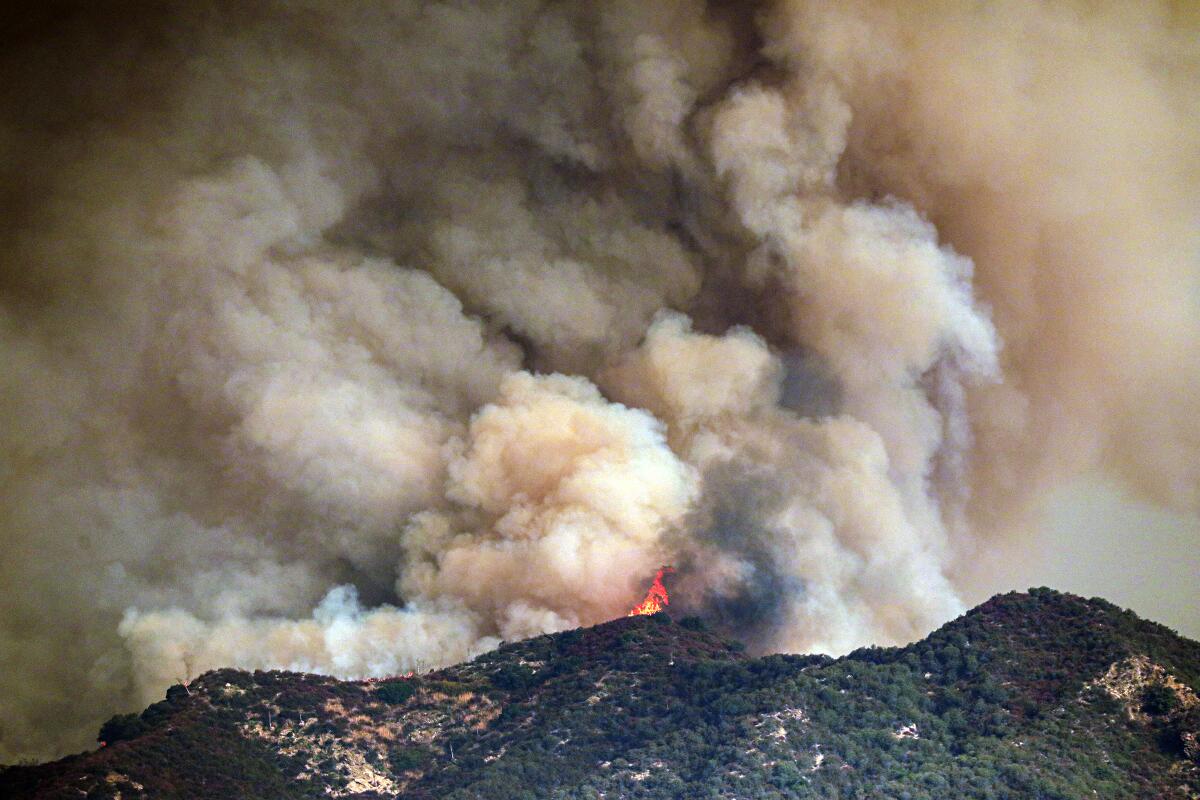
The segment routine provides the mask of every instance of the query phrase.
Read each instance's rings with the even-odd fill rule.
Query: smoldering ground
[[[0,542],[0,761],[82,748],[105,716],[153,700],[168,684],[219,664],[376,676],[460,659],[509,639],[621,615],[661,563],[678,563],[681,598],[770,649],[836,651],[915,638],[959,611],[962,569],[994,538],[1018,535],[1032,502],[1063,479],[1100,464],[1155,501],[1194,511],[1200,501],[1196,293],[1200,46],[1196,6],[1182,3],[653,2],[298,3],[45,4],[7,13],[0,67],[0,353]]]

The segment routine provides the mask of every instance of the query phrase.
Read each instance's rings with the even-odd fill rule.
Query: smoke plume
[[[1183,510],[1200,508],[1200,269],[1200,16],[1192,4],[1008,0],[996,3],[643,0],[335,3],[261,1],[47,7],[9,13],[0,64],[0,538],[0,762],[82,748],[105,717],[157,698],[166,686],[217,666],[302,669],[358,678],[456,662],[508,640],[621,616],[664,562],[678,566],[671,601],[765,650],[828,651],[913,640],[960,611],[965,567],[994,540],[1018,535],[1036,499],[1066,478],[1102,465],[1148,497]]]

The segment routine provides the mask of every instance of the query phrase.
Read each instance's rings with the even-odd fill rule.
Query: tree
[[[135,738],[145,732],[148,727],[138,714],[134,713],[115,715],[102,725],[97,737],[97,741],[108,744]]]

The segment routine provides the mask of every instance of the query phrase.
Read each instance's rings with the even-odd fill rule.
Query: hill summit
[[[114,717],[100,730],[101,749],[42,765],[9,767],[0,773],[0,796],[42,798],[488,798],[1083,798],[1200,798],[1200,645],[1103,601],[1036,589],[998,596],[907,648],[864,648],[841,658],[780,655],[749,659],[738,645],[706,631],[701,620],[658,613],[512,643],[464,664],[426,674],[355,683],[302,673],[218,670],[172,689],[144,712]]]

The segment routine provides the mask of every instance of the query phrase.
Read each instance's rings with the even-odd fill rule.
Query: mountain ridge
[[[945,798],[1200,797],[1200,644],[1098,598],[1086,599],[1041,588],[994,597],[910,646],[862,648],[838,659],[814,655],[747,656],[739,645],[708,631],[699,619],[653,614],[511,643],[462,664],[412,677],[353,682],[302,673],[214,670],[169,692],[140,714],[116,715],[100,731],[108,746],[44,765],[9,767],[0,773],[0,795],[18,797],[163,798],[242,797],[463,798],[868,797]]]

